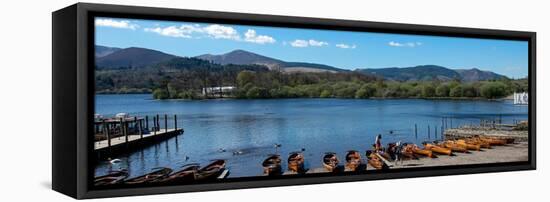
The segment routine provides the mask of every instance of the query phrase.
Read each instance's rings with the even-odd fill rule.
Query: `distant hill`
[[[176,57],[176,56],[164,53],[159,51],[148,49],[142,48],[132,47],[119,50],[105,56],[96,58],[96,66],[100,68],[109,68],[132,67],[143,67],[152,65],[160,62],[167,61]]]
[[[506,78],[505,76],[489,71],[485,71],[477,69],[478,68],[474,68],[472,69],[459,69],[454,71],[457,71],[461,76],[463,81],[473,81],[488,80],[492,80]]]
[[[284,61],[279,60],[250,52],[242,50],[235,50],[228,53],[217,55],[208,54],[197,56],[195,57],[200,59],[207,60],[213,63],[225,65],[228,64],[235,64],[240,65],[255,64],[264,65],[271,69],[272,68],[281,67]]]
[[[119,50],[122,50],[119,48],[111,47],[96,45],[95,48],[95,57],[103,57]]]
[[[288,62],[268,57],[254,53],[242,50],[235,50],[228,53],[217,55],[208,54],[197,56],[195,57],[202,59],[210,61],[217,64],[236,64],[245,65],[254,64],[267,66],[270,70],[281,70],[287,72],[324,72],[328,71],[331,72],[335,72],[348,71],[330,66],[321,64],[300,62]]]
[[[473,81],[490,80],[504,78],[506,77],[489,71],[482,71],[477,69],[463,70],[455,70],[440,66],[434,65],[420,65],[422,66],[409,67],[397,68],[399,67],[383,68],[357,69],[359,72],[382,77],[386,79],[400,81],[425,81],[429,80],[438,79],[443,81],[447,81],[455,79],[459,79],[463,81]]]
[[[228,64],[224,65],[212,63],[206,60],[193,57],[176,57],[169,60],[158,63],[150,66],[150,68],[164,70],[162,71],[169,72],[175,70],[199,71],[202,72],[206,69],[211,72],[228,71],[239,72],[243,70],[260,71],[269,71],[269,69],[262,65],[254,65],[256,64],[248,65],[238,65]]]

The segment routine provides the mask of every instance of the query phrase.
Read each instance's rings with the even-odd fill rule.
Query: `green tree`
[[[480,90],[481,96],[491,99],[503,97],[507,95],[506,86],[504,83],[500,82],[489,82],[482,85]]]
[[[432,85],[428,84],[427,84],[422,87],[422,97],[428,98],[429,97],[434,97],[435,95],[435,89]]]
[[[260,88],[253,86],[255,87],[250,88],[248,91],[247,90],[246,97],[250,99],[259,98],[261,97],[261,92]]]
[[[452,97],[462,97],[463,95],[463,89],[461,85],[458,85],[454,87],[450,90],[449,95]]]
[[[332,93],[328,90],[323,90],[320,95],[321,98],[328,98],[332,97]]]
[[[163,88],[158,88],[153,91],[153,98],[156,99],[166,99],[170,98],[168,92]]]
[[[238,87],[242,87],[249,83],[250,83],[254,82],[255,78],[255,73],[251,71],[241,71],[237,76],[236,80],[237,82]]]
[[[478,89],[472,84],[466,84],[468,85],[463,85],[463,89],[462,93],[463,97],[477,97],[478,93]]]
[[[441,85],[436,88],[436,95],[439,97],[448,97],[450,92],[450,90],[448,86],[446,85]]]

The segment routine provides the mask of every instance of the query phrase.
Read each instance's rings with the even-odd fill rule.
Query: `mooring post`
[[[441,137],[440,135],[441,139],[443,139],[443,136],[444,132],[442,127],[441,130]]]
[[[434,136],[438,135],[437,134],[437,126],[435,126],[434,129]],[[442,127],[443,127],[443,126],[442,125]]]
[[[430,129],[430,125],[428,125],[428,139],[430,139],[430,133],[433,131]]]
[[[450,121],[450,128],[453,128],[453,121],[452,123],[453,118],[451,116]]]
[[[415,139],[418,139],[417,134],[417,124],[415,124]]]
[[[166,113],[164,116],[165,125],[164,123],[165,127],[165,133],[168,132],[168,127],[167,129],[168,125],[167,127],[168,119],[168,117]]]

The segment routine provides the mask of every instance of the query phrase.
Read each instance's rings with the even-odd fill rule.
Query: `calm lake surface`
[[[179,136],[130,154],[115,157],[122,160],[118,165],[107,162],[99,162],[95,168],[96,175],[101,175],[112,169],[127,168],[132,176],[141,175],[156,167],[169,167],[175,169],[189,163],[200,163],[204,165],[214,159],[225,159],[230,170],[230,177],[255,176],[262,175],[261,161],[269,154],[278,153],[285,159],[282,167],[286,169],[286,159],[289,152],[305,149],[306,167],[311,168],[321,167],[321,157],[326,152],[336,152],[342,162],[346,151],[353,149],[363,152],[372,146],[376,134],[383,134],[383,143],[399,141],[411,142],[419,144],[423,141],[440,138],[442,117],[452,117],[452,125],[479,124],[480,119],[502,119],[504,123],[511,123],[515,120],[526,120],[528,115],[528,107],[513,105],[511,101],[488,101],[480,100],[470,101],[406,99],[365,100],[345,99],[280,99],[258,100],[169,100],[165,101],[153,100],[151,95],[96,95],[96,113],[108,117],[121,112],[129,113],[132,117],[149,115],[152,127],[152,116],[158,114],[178,115],[178,127],[184,127],[185,133]],[[415,139],[414,124],[418,124],[418,137]],[[438,135],[434,138],[434,127],[438,127]],[[432,129],[428,138],[428,124]],[[168,121],[169,127],[173,127],[173,121]],[[276,150],[274,144],[283,145]],[[227,151],[220,153],[220,147]],[[450,127],[451,118],[446,125]],[[233,152],[242,152],[234,156]]]

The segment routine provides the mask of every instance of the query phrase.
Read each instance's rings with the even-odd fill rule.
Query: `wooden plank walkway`
[[[110,156],[122,152],[128,152],[130,147],[134,149],[142,148],[144,146],[154,144],[158,142],[178,135],[183,133],[184,131],[181,127],[176,129],[162,129],[154,133],[143,134],[143,136],[136,134],[132,135],[128,135],[128,141],[125,136],[116,137],[111,139],[111,144],[109,148],[108,140],[95,141],[94,146],[94,151],[99,154]]]
[[[143,140],[149,140],[147,139],[154,137],[152,136],[161,136],[169,134],[174,132],[177,130],[175,129],[168,129],[166,132],[164,129],[160,129],[162,130],[156,132],[156,135],[154,133],[144,134],[143,135]],[[119,136],[121,137],[111,138],[111,147],[126,143],[126,137],[124,136]],[[94,147],[95,150],[99,150],[104,149],[108,147],[108,140],[104,140],[100,141],[96,141]],[[141,136],[136,134],[137,135],[128,135],[128,142],[136,141],[141,139]],[[177,129],[178,130],[182,130],[181,128]]]

